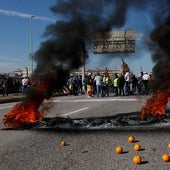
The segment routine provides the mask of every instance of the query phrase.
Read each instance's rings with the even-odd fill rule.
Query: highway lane
[[[64,96],[51,98],[50,100],[45,101],[45,103],[50,105],[51,107],[49,113],[45,116],[49,117],[58,116],[62,116],[67,117],[67,116],[75,118],[84,117],[108,116],[113,115],[119,113],[124,113],[136,111],[140,111],[141,107],[144,106],[148,97],[146,96],[136,96],[112,97],[114,96],[99,98],[94,97],[92,98],[88,98],[88,97],[84,95],[82,96]],[[18,102],[12,102],[14,103],[10,103],[0,104],[0,110],[2,110],[7,109],[6,113],[7,112]],[[3,116],[2,112],[0,116]],[[119,107],[122,106],[124,107]]]
[[[134,112],[139,111],[141,110],[142,106],[144,106],[148,98],[147,96],[143,97],[139,96],[135,97],[131,96],[121,97],[116,97],[110,96],[112,97],[98,98],[94,97],[92,98],[88,98],[85,96],[76,96],[68,97],[64,96],[59,98],[54,98],[50,100],[53,104],[52,110],[49,112],[51,113],[46,116],[54,116],[54,114],[52,114],[57,112],[57,115],[62,116],[68,116],[72,118],[89,117],[109,116],[120,113]],[[124,107],[119,107],[122,106]]]
[[[42,170],[50,169],[63,170],[116,170],[130,170],[134,169],[138,170],[170,170],[170,163],[164,163],[161,159],[162,153],[170,153],[170,149],[167,148],[167,143],[170,143],[170,135],[168,131],[110,131],[68,131],[46,130],[1,130],[0,133],[0,169],[7,170],[41,169]],[[140,111],[141,108],[145,103],[148,97],[144,96],[117,97],[95,98],[88,98],[85,96],[63,96],[53,98],[45,102],[52,106],[49,113],[45,116],[50,117],[60,116],[76,118],[85,117],[108,116],[115,114],[135,112]],[[142,150],[136,153],[133,149],[133,144],[128,143],[127,139],[129,135],[134,135],[137,142],[141,144]],[[0,104],[0,116],[2,120],[4,114],[6,114],[16,103]],[[133,156],[139,153],[142,157],[143,161],[141,165],[134,165],[132,161]],[[118,155],[113,151],[117,145],[122,145],[125,153]],[[68,146],[62,147],[60,145],[60,140],[66,140]],[[1,128],[3,127],[2,121],[0,124]]]

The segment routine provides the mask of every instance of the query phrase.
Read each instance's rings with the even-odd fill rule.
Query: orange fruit
[[[133,160],[134,164],[139,165],[137,164],[141,164],[142,160],[141,156],[137,155],[136,154],[133,158]]]
[[[132,143],[135,141],[135,137],[133,136],[129,136],[128,139],[129,142]]]
[[[115,151],[117,154],[121,154],[123,152],[123,148],[121,146],[117,146],[115,150]]]
[[[165,162],[169,162],[170,160],[170,156],[167,154],[163,154],[162,156],[162,160]]]
[[[134,148],[135,151],[140,151],[141,147],[140,144],[135,144],[133,148]]]
[[[168,148],[170,148],[170,142],[168,145]]]
[[[66,146],[66,141],[62,140],[60,143],[61,146]]]

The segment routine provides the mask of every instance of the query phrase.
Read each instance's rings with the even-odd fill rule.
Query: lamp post
[[[33,16],[30,16],[30,52],[31,66],[31,74],[33,74],[33,56],[32,43],[32,19],[36,16],[31,15]]]
[[[28,69],[29,68],[25,67],[26,73],[27,79],[28,77]]]

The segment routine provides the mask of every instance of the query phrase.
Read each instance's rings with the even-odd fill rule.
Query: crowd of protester
[[[28,89],[31,85],[32,84],[29,77],[25,76],[26,77],[1,77],[0,80],[0,94],[3,96],[8,96],[10,94],[16,93],[20,93],[24,95],[26,94]]]
[[[79,95],[83,94],[83,89],[82,76],[80,75],[73,75],[75,76],[70,76],[70,77],[66,83],[69,90],[71,94],[76,95],[74,96]]]
[[[110,75],[106,73],[101,73],[97,72],[96,74],[90,73],[86,74],[82,82],[82,76],[80,75],[71,75],[66,83],[66,86],[63,87],[63,91],[64,91],[68,94],[78,95],[87,94],[88,97],[96,96],[97,97],[103,97],[111,95],[111,94],[115,96],[142,95],[147,95],[151,93],[152,93],[153,95],[154,91],[152,87],[152,81],[153,79],[152,74],[149,74],[145,72],[141,72],[140,76],[136,77],[136,75],[132,72],[128,71],[123,74],[119,74],[115,73],[111,78]],[[5,77],[0,79],[0,92],[2,96],[8,96],[8,94],[13,93],[18,93],[26,94],[27,89],[30,85],[30,81],[28,77],[21,78],[17,78]]]
[[[149,74],[145,72],[141,72],[140,76],[137,77],[133,72],[128,71],[124,74],[119,74],[115,73],[114,76],[110,77],[109,74],[104,73],[102,74],[98,73],[94,75],[92,73],[88,73],[85,77],[82,84],[82,80],[81,76],[75,75],[70,77],[68,81],[67,80],[67,85],[72,95],[79,95],[83,94],[83,89],[89,98],[93,96],[100,97],[108,96],[112,93],[114,96],[143,95],[147,95],[151,93],[152,93],[153,95],[154,91],[152,87],[152,81],[153,79],[152,74]]]
[[[4,77],[0,78],[0,94],[3,96],[7,96],[12,93],[19,93],[21,90],[21,78],[7,77]]]

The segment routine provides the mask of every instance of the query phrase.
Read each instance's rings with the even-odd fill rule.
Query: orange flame
[[[35,91],[31,98],[27,99],[27,101],[16,104],[12,110],[7,114],[4,116],[3,121],[4,125],[9,128],[19,128],[23,126],[25,122],[26,123],[35,123],[41,119],[49,110],[49,108],[43,108],[40,113],[38,110],[40,106],[43,102],[45,98],[42,94],[42,92],[46,91],[49,87],[48,85],[48,81],[44,81],[44,82],[40,84],[35,86]]]
[[[161,117],[165,115],[166,106],[168,102],[170,94],[170,89],[167,89],[169,90],[162,92],[164,91],[158,90],[157,89],[157,94],[151,98],[147,100],[146,106],[144,106],[141,110],[141,114],[140,116],[142,120],[145,118],[150,116]]]
[[[146,106],[145,106],[141,109],[141,113],[140,116],[142,120],[146,117],[153,116],[158,117],[156,118],[160,118],[164,116],[165,114],[166,116],[165,110],[166,112],[166,108],[169,98],[170,100],[170,88],[169,88],[165,90],[163,86],[163,84],[160,84],[160,85],[157,91],[156,95],[149,99],[148,100],[146,104]],[[169,65],[164,65],[161,69],[162,74],[166,73],[165,74],[169,71],[170,71]],[[165,82],[162,82],[164,83],[166,82],[168,85],[170,82],[170,80],[168,79],[164,80]]]

